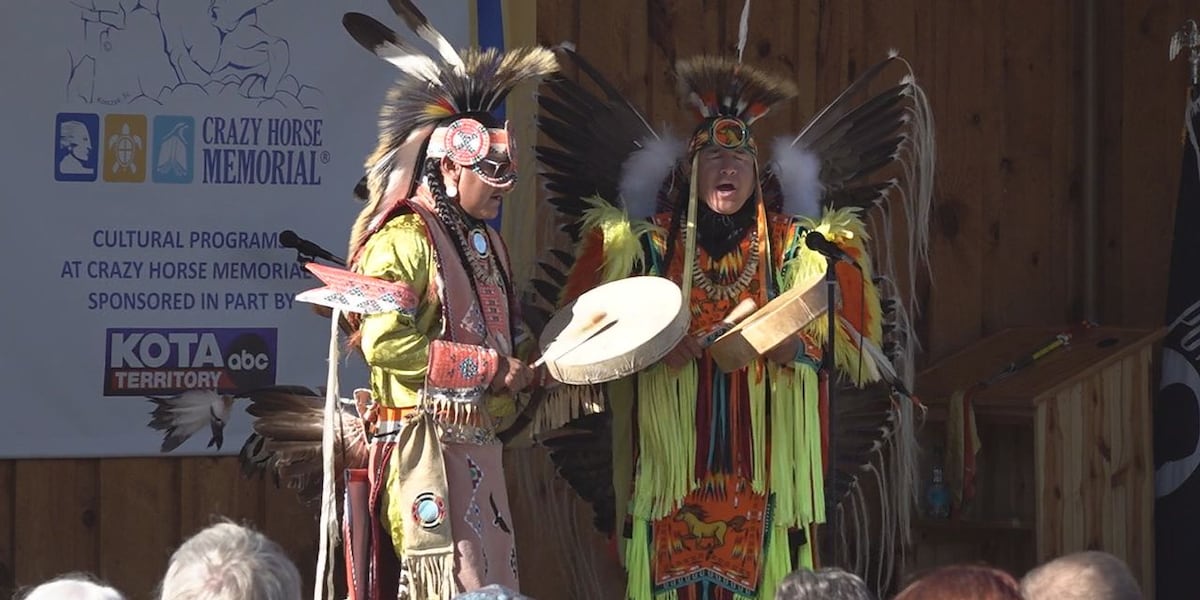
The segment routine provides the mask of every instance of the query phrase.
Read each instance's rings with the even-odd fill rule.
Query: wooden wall
[[[759,137],[797,130],[859,72],[895,48],[910,61],[933,106],[938,146],[932,256],[933,286],[923,285],[921,331],[930,362],[990,333],[1015,325],[1056,325],[1084,318],[1083,150],[1085,110],[1083,0],[753,0],[746,61],[792,75],[802,88],[799,100],[772,113],[755,126]],[[1187,73],[1185,61],[1167,62],[1168,37],[1189,17],[1200,17],[1200,0],[1126,0],[1096,3],[1098,181],[1098,276],[1095,320],[1118,327],[1161,323],[1180,159],[1180,140]],[[544,0],[538,6],[538,41],[549,44],[570,40],[657,124],[665,120],[682,132],[692,123],[677,106],[669,70],[674,58],[701,52],[733,52],[742,0],[618,0],[611,2]]]
[[[281,544],[300,568],[309,590],[317,553],[316,510],[301,505],[293,491],[275,488],[269,481],[243,479],[234,457],[158,458],[0,461],[0,597],[8,597],[11,588],[35,584],[62,573],[83,570],[100,576],[134,599],[150,599],[178,543],[222,517],[249,524]]]
[[[923,314],[919,323],[928,363],[1008,325],[1057,325],[1083,317],[1083,106],[1083,0],[753,0],[747,61],[791,73],[803,89],[799,100],[762,121],[760,136],[795,130],[863,68],[896,47],[910,62],[929,94],[937,122],[938,161],[932,268],[934,285],[922,285]],[[135,598],[148,598],[174,546],[218,514],[251,522],[285,545],[302,568],[315,564],[315,529],[311,511],[300,506],[290,492],[240,478],[232,458],[0,461],[0,595],[64,571],[88,569],[111,581]],[[1099,163],[1098,320],[1106,325],[1154,325],[1161,322],[1178,175],[1186,66],[1166,62],[1168,37],[1187,17],[1200,18],[1200,0],[1126,0],[1097,3]],[[734,45],[741,0],[538,0],[537,33],[543,43],[571,41],[655,120],[686,127],[671,90],[670,64],[674,58],[704,51],[729,51]]]

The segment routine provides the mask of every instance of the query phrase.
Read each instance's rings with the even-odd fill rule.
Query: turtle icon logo
[[[134,173],[137,173],[137,166],[133,161],[134,151],[142,149],[143,142],[141,136],[131,134],[128,123],[123,123],[119,134],[113,134],[109,136],[108,145],[110,149],[115,149],[117,161],[111,168],[115,172],[121,169],[127,169]]]
[[[146,157],[147,121],[145,115],[111,114],[105,116],[104,177],[105,181],[120,182],[141,182],[145,181]]]

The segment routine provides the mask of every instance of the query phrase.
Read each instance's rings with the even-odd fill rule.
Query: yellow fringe
[[[640,241],[641,237],[653,231],[663,231],[658,227],[646,221],[632,221],[624,210],[613,206],[598,196],[585,199],[589,207],[583,211],[582,228],[585,232],[594,228],[599,230],[603,237],[602,284],[626,277],[635,272],[635,267],[645,263],[644,249]]]
[[[766,449],[768,442],[766,431],[767,418],[766,413],[767,379],[762,360],[753,363],[747,373],[751,416],[752,438],[751,442],[753,475],[752,488],[756,493],[766,493],[768,481],[766,459]]]
[[[612,419],[612,475],[615,503],[615,523],[622,527],[626,521],[630,507],[631,489],[634,475],[633,442],[633,420],[636,389],[634,383],[635,377],[626,377],[606,384]],[[618,555],[624,562],[627,543],[625,535],[617,535]]]
[[[652,520],[664,517],[697,485],[695,478],[695,450],[696,446],[695,411],[697,392],[697,369],[694,360],[676,372],[661,363],[643,372],[638,378],[638,421],[640,458],[637,465],[632,513],[637,517]]]
[[[758,598],[763,599],[774,598],[776,588],[793,569],[788,544],[788,531],[786,527],[773,526],[768,533],[769,537],[765,553],[762,579],[758,589]]]
[[[797,431],[804,431],[803,439],[807,442],[807,448],[796,455],[798,465],[800,459],[805,460],[807,471],[803,478],[798,478],[797,483],[808,484],[801,488],[810,490],[811,513],[803,516],[808,521],[800,524],[807,527],[808,523],[824,523],[826,512],[824,484],[825,468],[822,453],[822,424],[820,412],[820,391],[819,376],[815,367],[801,366],[795,370],[800,382],[795,386],[803,392],[795,397],[797,402],[802,404],[802,408]]]
[[[799,561],[795,566],[796,569],[804,568],[811,570],[815,569],[816,561],[815,551],[816,547],[815,540],[809,535],[806,544],[799,549],[798,556]],[[805,530],[806,534],[811,530],[807,528]]]
[[[794,527],[799,520],[799,515],[806,513],[810,507],[805,501],[807,496],[797,486],[804,480],[797,476],[806,464],[805,460],[796,460],[797,450],[804,442],[803,436],[797,434],[805,431],[802,427],[797,427],[797,420],[802,411],[796,401],[794,373],[777,365],[771,364],[772,411],[771,454],[771,486],[776,493],[774,500],[774,522],[787,527]]]
[[[798,217],[799,226],[811,230],[818,231],[839,245],[856,251],[862,271],[863,300],[867,313],[868,330],[861,333],[879,346],[882,338],[879,292],[872,280],[872,269],[866,244],[869,238],[864,224],[859,216],[860,209],[852,206],[835,210],[826,210],[819,221],[805,217]],[[845,327],[839,324],[835,352],[835,360],[839,370],[860,386],[879,378],[879,372],[870,357],[860,352],[857,341]],[[777,282],[781,290],[788,290],[802,281],[807,281],[824,273],[827,266],[827,258],[802,245],[795,256],[782,265]],[[827,320],[822,316],[803,330],[816,344],[823,345],[827,337]],[[865,362],[859,366],[860,358]]]
[[[632,540],[627,544],[625,554],[627,574],[627,584],[626,597],[630,600],[653,600],[651,578],[649,524],[646,520],[635,517],[633,521]]]
[[[824,512],[823,467],[821,454],[818,375],[813,367],[799,363],[793,370],[771,364],[772,415],[771,424],[771,491],[775,494],[774,523],[786,528],[805,527],[810,523],[823,521]]]

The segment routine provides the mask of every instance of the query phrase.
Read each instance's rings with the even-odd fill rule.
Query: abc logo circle
[[[251,333],[243,333],[234,339],[225,350],[225,365],[227,373],[238,389],[243,391],[273,385],[273,378],[272,374],[273,370],[270,349],[267,343],[261,336]]]

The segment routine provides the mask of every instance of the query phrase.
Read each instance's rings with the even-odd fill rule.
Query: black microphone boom
[[[852,257],[836,244],[828,240],[824,235],[817,231],[809,231],[804,239],[807,247],[831,259],[843,261],[856,267],[862,269]]]
[[[293,230],[284,230],[279,233],[278,238],[279,243],[282,247],[295,249],[301,255],[315,258],[319,258],[344,267],[345,263],[344,260],[331,253],[315,243],[300,237]]]

